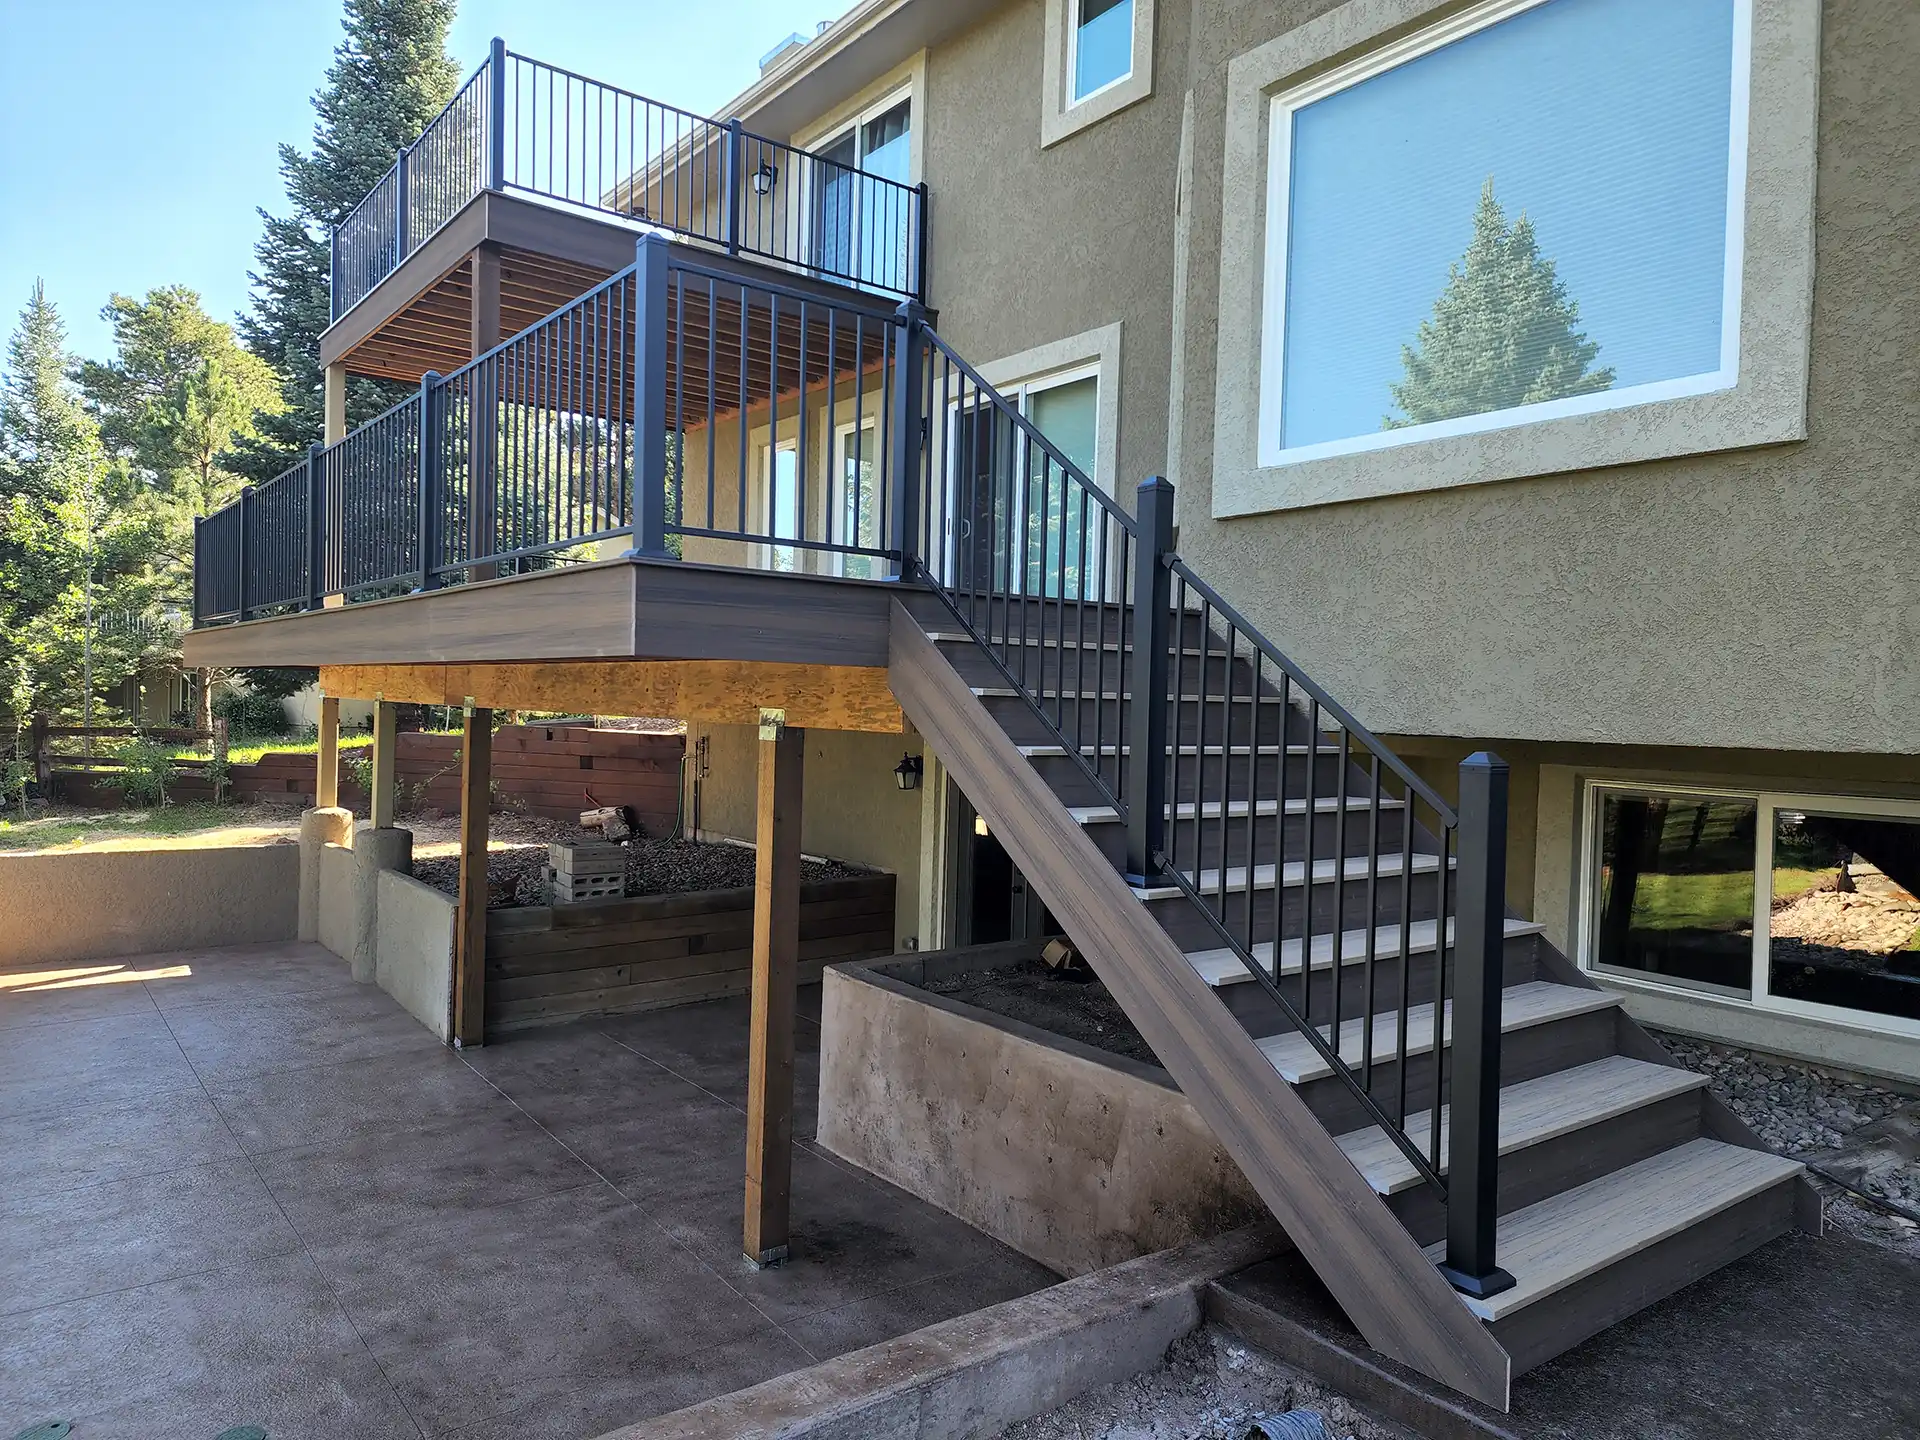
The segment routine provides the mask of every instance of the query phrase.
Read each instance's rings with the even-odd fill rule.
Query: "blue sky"
[[[1534,221],[1537,242],[1580,307],[1582,330],[1602,347],[1594,364],[1616,368],[1614,388],[1713,371],[1719,359],[1725,228],[1733,0],[1554,0],[1304,108],[1295,114],[1283,438],[1289,447],[1374,433],[1394,406],[1389,386],[1402,376],[1401,345],[1411,343],[1471,237],[1473,212],[1488,175],[1511,223],[1523,209]]]
[[[141,294],[158,284],[187,283],[200,291],[211,314],[226,320],[245,306],[259,206],[285,211],[275,149],[282,140],[308,146],[314,119],[311,102],[340,36],[338,4],[313,0],[0,0],[0,330],[10,332],[36,275],[43,276],[80,353],[104,358],[111,336],[96,314],[112,292]],[[714,112],[757,77],[759,57],[792,31],[807,34],[845,9],[845,0],[540,0],[463,0],[449,46],[464,73],[479,63],[495,33],[518,51],[698,112]]]

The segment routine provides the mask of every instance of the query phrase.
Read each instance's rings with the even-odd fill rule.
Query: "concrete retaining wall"
[[[355,900],[355,858],[351,847],[328,843],[319,853],[318,924],[316,938],[321,945],[344,959],[350,959],[357,935],[359,912]]]
[[[450,1039],[450,1006],[453,969],[455,902],[441,891],[394,871],[381,871],[377,880],[377,984],[444,1041]]]
[[[286,940],[296,936],[300,848],[289,845],[0,856],[0,968]]]
[[[837,964],[825,971],[818,1139],[826,1149],[947,1210],[1051,1268],[1075,1276],[1245,1224],[1267,1214],[1251,1186],[1164,1072],[915,988],[921,979],[1004,963],[1025,947],[1000,947],[906,957],[879,965]]]

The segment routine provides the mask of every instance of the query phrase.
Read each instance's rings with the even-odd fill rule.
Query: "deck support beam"
[[[457,1047],[480,1045],[484,1039],[484,996],[492,720],[492,710],[470,707],[466,708],[461,751],[462,773],[457,907],[455,917],[455,956],[450,1033]]]
[[[755,903],[752,958],[744,1240],[744,1257],[758,1267],[778,1263],[788,1257],[792,1155],[796,990],[798,961],[804,728],[786,726],[781,710],[762,711],[758,764]]]
[[[339,698],[333,695],[324,695],[321,700],[316,727],[316,755],[315,808],[330,809],[338,806],[338,768]]]
[[[397,770],[396,766],[397,706],[393,701],[378,698],[374,703],[372,721],[372,754],[370,808],[370,824],[375,828],[393,827],[396,811]]]
[[[347,432],[346,409],[348,374],[345,363],[341,361],[324,367],[324,411],[323,428],[324,444],[330,446],[345,438]]]

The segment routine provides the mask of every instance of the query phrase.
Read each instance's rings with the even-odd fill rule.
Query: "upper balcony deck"
[[[320,345],[322,362],[367,375],[415,383],[428,369],[448,371],[594,287],[630,261],[635,236],[655,231],[778,268],[797,279],[860,290],[895,301],[925,297],[927,188],[754,133],[737,120],[710,119],[516,53],[496,38],[487,58],[330,237],[331,315]],[[467,260],[484,248],[494,268],[479,282]]]

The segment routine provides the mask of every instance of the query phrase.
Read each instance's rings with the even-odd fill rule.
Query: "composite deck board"
[[[1388,924],[1369,929],[1362,927],[1343,931],[1340,938],[1341,964],[1350,966],[1368,960],[1370,935],[1373,957],[1383,959],[1399,955],[1401,947],[1400,925]],[[1236,951],[1225,947],[1189,953],[1189,961],[1209,984],[1218,987],[1252,980],[1253,976]],[[1435,948],[1438,930],[1436,920],[1417,920],[1407,927],[1406,954],[1427,954]],[[1280,942],[1280,975],[1295,974],[1300,970],[1303,945],[1300,937],[1291,937]],[[1330,932],[1313,935],[1311,945],[1313,970],[1331,969],[1333,963],[1334,939]],[[1505,937],[1511,939],[1541,933],[1543,926],[1510,917],[1505,923]],[[1274,949],[1273,942],[1258,942],[1253,952],[1257,961],[1272,974]],[[1452,919],[1448,923],[1448,945],[1452,945]]]

